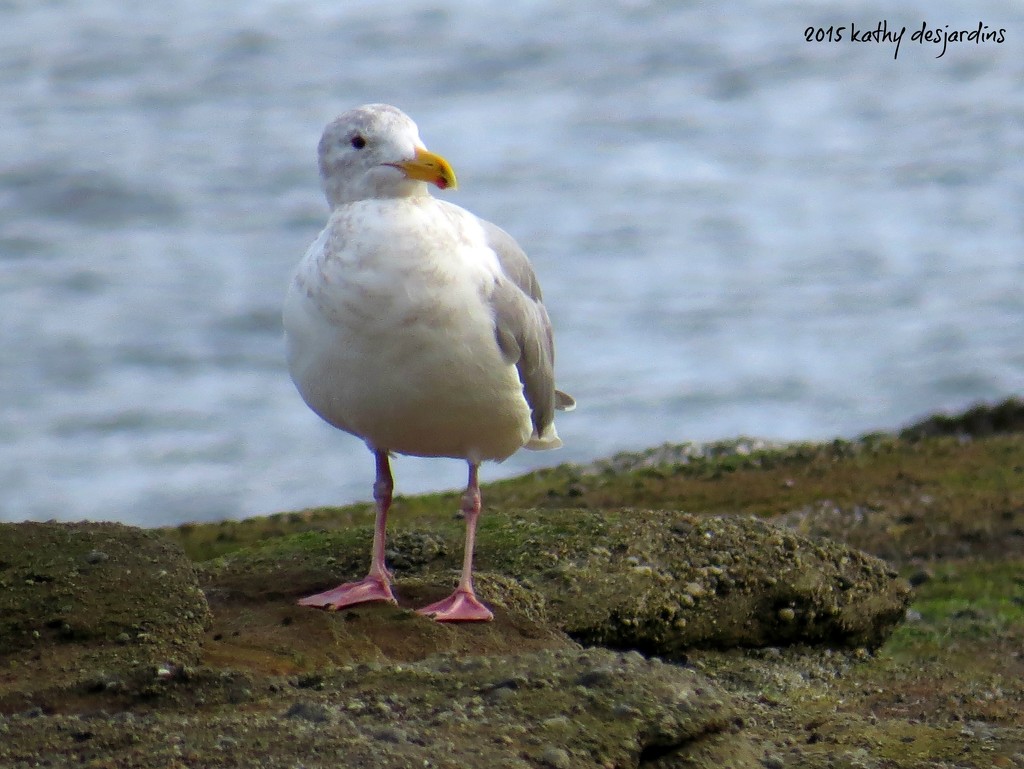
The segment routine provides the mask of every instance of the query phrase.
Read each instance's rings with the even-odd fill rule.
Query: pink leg
[[[377,508],[370,570],[366,577],[356,582],[345,583],[325,592],[309,596],[298,601],[300,605],[335,610],[356,604],[373,601],[397,602],[391,590],[390,577],[385,565],[385,543],[387,514],[392,500],[393,482],[387,451],[377,450],[375,454],[376,462],[376,480],[374,486],[374,497]]]
[[[478,482],[478,465],[471,462],[469,466],[469,481],[462,499],[461,509],[466,518],[466,537],[462,573],[457,589],[447,598],[418,610],[418,613],[429,616],[438,621],[489,621],[493,619],[493,613],[476,598],[472,580],[472,564],[475,541],[475,528],[481,509],[481,497]]]

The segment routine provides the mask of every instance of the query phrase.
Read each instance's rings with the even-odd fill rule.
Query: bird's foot
[[[298,601],[299,605],[335,610],[361,603],[377,601],[385,601],[393,604],[397,602],[387,579],[372,574],[357,582],[345,583],[327,591],[303,598]]]
[[[468,621],[489,621],[493,620],[493,614],[484,604],[480,602],[472,591],[460,588],[447,598],[417,610],[417,613],[428,616],[437,621],[445,622]]]

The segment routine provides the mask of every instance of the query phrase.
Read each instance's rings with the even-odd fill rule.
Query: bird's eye
[[[358,150],[363,148],[366,146],[366,142],[365,138],[357,134],[351,138],[350,142],[352,147]]]

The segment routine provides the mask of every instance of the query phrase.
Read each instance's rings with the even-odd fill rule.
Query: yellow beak
[[[417,148],[414,159],[390,164],[404,172],[408,178],[434,184],[441,189],[457,189],[457,182],[455,174],[448,161],[441,156],[421,148]]]

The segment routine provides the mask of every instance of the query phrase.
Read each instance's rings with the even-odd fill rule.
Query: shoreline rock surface
[[[534,493],[534,504],[493,509],[480,521],[478,590],[497,609],[495,623],[457,626],[435,624],[410,610],[449,591],[458,565],[460,521],[399,515],[388,556],[396,573],[400,606],[368,605],[332,614],[298,607],[294,597],[365,570],[367,524],[329,526],[328,518],[293,514],[297,534],[283,531],[222,556],[193,563],[167,534],[114,524],[0,524],[0,766],[185,767],[596,767],[891,767],[1024,765],[1024,560],[1012,539],[1024,539],[1024,434],[989,430],[993,420],[973,410],[968,419],[931,421],[927,435],[812,451],[764,448],[764,453],[716,456],[684,467],[642,465],[589,477],[546,475],[501,487],[511,496]],[[657,493],[675,494],[680,479],[712,500],[724,488],[739,514],[673,509]],[[805,492],[774,524],[749,514],[747,500],[794,493]],[[615,481],[644,493],[652,509],[594,506],[595,494],[616,494]],[[893,556],[896,568],[839,540],[846,539]],[[985,424],[985,437],[963,437],[963,424]],[[1003,407],[996,424],[1015,426],[1014,410]],[[586,508],[556,507],[568,494]],[[922,562],[926,544],[938,555]]]

